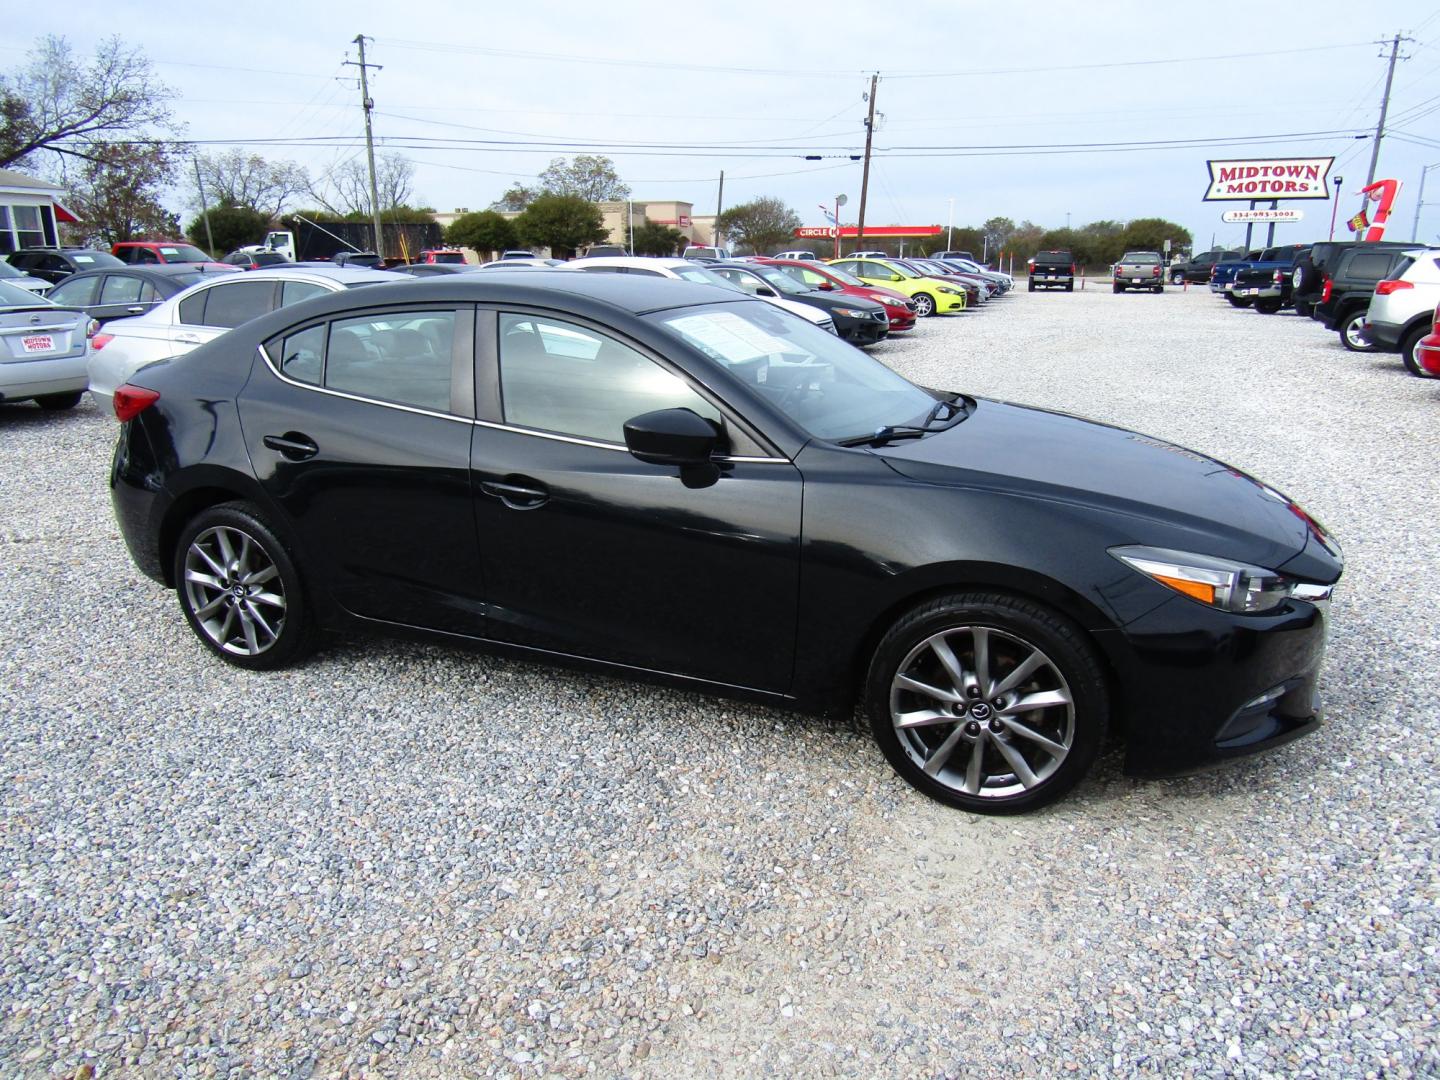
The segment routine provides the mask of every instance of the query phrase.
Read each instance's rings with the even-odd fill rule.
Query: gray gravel
[[[1267,757],[1195,778],[1138,784],[1121,778],[1114,754],[1060,807],[1021,820],[976,818],[933,805],[895,778],[871,743],[844,728],[781,712],[402,641],[342,641],[288,674],[247,675],[206,658],[167,595],[134,572],[109,514],[105,477],[114,423],[86,405],[66,415],[0,405],[0,791],[0,1071],[7,1075],[285,1076],[804,1076],[1079,1075],[1408,1076],[1440,1073],[1440,878],[1437,874],[1440,621],[1436,621],[1440,384],[1411,378],[1394,357],[1350,354],[1309,320],[1233,311],[1202,291],[1120,296],[1093,291],[1015,296],[959,318],[929,321],[876,354],[918,381],[1079,412],[1189,445],[1251,471],[1300,500],[1337,533],[1348,554],[1324,680],[1330,721],[1319,733]]]

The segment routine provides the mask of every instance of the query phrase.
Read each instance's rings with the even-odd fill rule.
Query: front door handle
[[[142,314],[147,310],[147,305],[135,305],[125,308],[128,313],[137,315]]]
[[[175,342],[190,344],[200,344],[200,339],[197,335],[189,333],[178,333],[175,337]]]
[[[522,510],[538,508],[549,499],[549,491],[536,481],[525,478],[515,478],[524,482],[482,481],[479,486],[482,493],[497,498],[506,506],[512,509]]]
[[[276,451],[289,460],[296,461],[308,459],[318,453],[318,445],[307,436],[296,432],[286,432],[283,436],[269,435],[263,437],[262,442],[268,448]]]

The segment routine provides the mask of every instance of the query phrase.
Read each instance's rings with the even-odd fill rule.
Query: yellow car
[[[830,264],[859,278],[867,285],[883,287],[898,291],[914,300],[917,315],[921,317],[963,311],[966,306],[966,295],[963,289],[937,279],[920,276],[907,269],[879,259],[850,257],[837,260],[829,260]]]

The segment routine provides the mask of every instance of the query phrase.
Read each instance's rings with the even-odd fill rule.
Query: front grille
[[[888,317],[882,309],[881,311],[872,313],[872,318],[878,322],[888,322]]]

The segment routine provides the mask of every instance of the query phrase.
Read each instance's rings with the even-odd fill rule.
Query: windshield
[[[778,408],[812,436],[832,440],[868,435],[886,427],[920,423],[935,409],[937,398],[828,332],[765,304],[733,303],[657,313],[647,317],[747,383],[755,394]]]
[[[6,281],[0,281],[0,306],[6,307],[25,306],[47,306],[50,302],[32,291],[14,285]]]
[[[744,292],[739,286],[726,278],[702,266],[676,266],[672,270],[676,277],[693,282],[715,285],[734,291]]]
[[[157,248],[163,261],[167,263],[199,263],[212,261],[211,257],[196,247],[189,245],[162,245]]]
[[[789,274],[779,268],[771,266],[757,266],[753,271],[781,292],[791,295],[804,295],[815,290],[806,287]]]
[[[892,269],[903,277],[909,279],[917,279],[924,276],[904,264],[892,261],[884,263],[883,265]]]
[[[855,287],[868,287],[864,282],[852,274],[833,265],[815,263],[811,265],[823,269],[824,273],[845,285]]]

